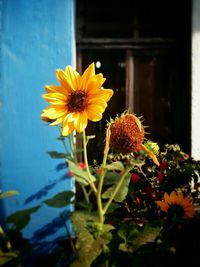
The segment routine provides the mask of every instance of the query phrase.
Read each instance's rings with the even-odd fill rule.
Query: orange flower
[[[169,196],[166,192],[164,195],[164,201],[156,201],[161,210],[162,211],[175,217],[188,219],[193,217],[195,213],[195,209],[193,205],[192,200],[190,197],[184,197],[182,193],[178,193],[178,195],[174,190]]]
[[[105,79],[101,73],[95,75],[95,67],[93,62],[85,71],[82,76],[74,70],[71,66],[67,66],[65,70],[58,69],[56,72],[57,79],[59,80],[60,86],[50,85],[45,86],[45,88],[47,93],[43,95],[43,98],[50,103],[50,106],[43,110],[41,116],[43,120],[48,121],[52,121],[51,125],[55,125],[62,124],[62,135],[65,136],[69,135],[74,129],[80,132],[84,131],[88,123],[88,120],[95,121],[101,120],[103,112],[104,112],[108,102],[113,94],[113,90],[109,89],[103,89],[102,86],[105,81]]]

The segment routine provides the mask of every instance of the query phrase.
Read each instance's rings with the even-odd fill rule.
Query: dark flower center
[[[76,91],[71,93],[68,97],[67,106],[69,112],[80,112],[84,110],[86,106],[86,101],[87,97],[85,96],[87,96],[85,92],[80,90],[81,91]]]
[[[179,218],[179,219],[183,217],[184,216],[184,212],[185,212],[183,207],[182,206],[177,204],[172,204],[174,205],[170,205],[168,211],[169,216],[175,219],[175,218]]]

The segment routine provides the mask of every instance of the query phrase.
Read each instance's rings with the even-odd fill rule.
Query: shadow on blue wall
[[[53,219],[52,221],[45,225],[35,232],[31,240],[34,245],[33,251],[30,255],[26,255],[24,259],[26,265],[28,262],[28,266],[32,267],[39,266],[43,266],[40,264],[45,264],[45,266],[68,266],[71,260],[71,251],[69,239],[69,233],[71,226],[67,214],[64,214],[65,219],[61,216]],[[44,240],[49,236],[54,235],[64,227],[66,230],[66,234],[58,237],[54,239],[50,242]]]
[[[23,204],[24,210],[22,208],[16,212],[20,212],[29,209],[34,209],[37,210],[30,214],[30,220],[23,228],[15,229],[15,225],[13,224],[9,227],[8,232],[10,238],[14,245],[13,248],[20,251],[20,259],[23,267],[34,267],[45,266],[51,267],[61,266],[59,267],[69,266],[71,259],[71,250],[70,243],[74,236],[73,229],[68,215],[73,211],[73,206],[71,204],[63,208],[54,208],[46,206],[43,202],[48,198],[52,197],[58,193],[56,189],[61,184],[60,192],[64,191],[62,184],[68,182],[67,184],[72,184],[72,177],[67,174],[68,167],[66,163],[60,163],[56,166],[55,170],[62,173],[60,177],[55,181],[43,187],[25,199]],[[0,214],[5,214],[3,202],[0,201]],[[2,221],[1,224],[5,230],[9,225]],[[32,229],[32,237],[27,238],[26,234],[31,232],[30,229]],[[11,261],[9,267],[13,267],[15,266]],[[59,216],[52,218],[56,214]],[[39,224],[42,227],[37,228]],[[11,213],[8,218],[13,215]],[[25,244],[26,248],[22,246]],[[64,175],[62,171],[62,170],[64,170]]]
[[[67,175],[67,171],[66,174],[62,175],[58,180],[51,183],[45,186],[32,195],[27,198],[26,199],[24,202],[25,205],[30,203],[35,200],[39,200],[44,197],[47,196],[50,190],[54,189],[55,186],[60,182],[62,182],[66,180],[66,179],[70,179],[72,178]],[[56,166],[56,170],[59,171],[67,168],[68,167],[66,163],[60,163]]]
[[[59,266],[68,266],[71,261],[71,252],[70,241],[74,236],[72,226],[68,214],[74,209],[71,205],[64,208],[58,208],[59,215],[51,220],[52,221],[47,220],[47,223],[43,225],[33,233],[32,238],[29,240],[31,244],[32,248],[31,253],[23,256],[22,262],[24,266],[33,267],[46,266],[50,267]],[[24,200],[24,205],[28,205],[40,200],[41,204],[45,199],[45,197],[51,195],[51,190],[55,192],[54,189],[58,184],[64,181],[72,179],[71,177],[67,175],[67,170],[66,174],[62,175],[59,179],[45,186]],[[68,167],[66,163],[61,163],[56,166],[56,170],[59,171],[65,169]],[[37,218],[39,217],[36,213]]]

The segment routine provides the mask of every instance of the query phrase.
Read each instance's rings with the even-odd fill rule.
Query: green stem
[[[83,147],[84,157],[84,161],[86,165],[86,169],[88,176],[88,177],[90,181],[90,186],[93,191],[95,194],[95,195],[97,194],[97,190],[95,185],[92,179],[89,167],[87,155],[87,149],[86,138],[85,129],[83,132]]]
[[[69,151],[66,144],[64,137],[63,135],[62,137],[62,132],[59,126],[57,126],[58,129],[60,134],[61,140],[65,150],[66,154],[70,154],[69,153],[71,154],[71,158],[73,159],[75,163],[77,163],[77,159],[76,150],[74,142],[74,136],[72,132],[68,137],[70,148],[70,153]]]
[[[97,194],[97,202],[99,217],[100,223],[103,224],[104,222],[104,213],[102,205],[102,191],[104,180],[104,179],[106,172],[106,168],[105,170],[108,153],[108,150],[106,150],[106,152],[104,154],[103,161],[101,167],[101,172],[98,185]]]
[[[105,215],[107,211],[114,198],[118,192],[125,178],[130,171],[134,166],[135,165],[132,165],[128,167],[122,176],[115,189],[110,197],[110,198],[105,206],[104,207],[103,212]]]
[[[81,188],[83,192],[85,199],[87,203],[88,205],[90,201],[89,200],[89,196],[86,189],[84,185],[80,184],[81,186]]]
[[[65,152],[68,153],[67,145],[66,144],[64,139],[62,135],[62,132],[59,126],[57,126],[58,129],[60,134],[61,140],[65,149]]]
[[[69,140],[72,153],[74,161],[76,164],[78,162],[77,158],[76,147],[74,140],[74,135],[72,132],[69,136]]]
[[[71,151],[71,156],[75,163],[77,163],[77,158],[74,147],[75,145],[73,139],[74,138],[73,134],[74,133],[70,134],[68,138],[69,138],[69,142]],[[61,130],[59,126],[57,126],[57,127],[59,131],[62,143],[64,147],[65,151],[68,154],[69,153],[67,147],[66,143],[62,135],[62,134]],[[88,195],[84,186],[82,184],[81,186],[82,190],[87,203],[89,203],[89,200]]]
[[[74,136],[72,132],[69,136],[69,142],[71,151],[72,159],[73,159],[76,164],[77,162],[77,156],[75,146],[74,140]],[[86,202],[89,204],[89,197],[87,192],[84,186],[82,185],[81,184],[81,188],[83,192]],[[62,137],[61,139],[62,142],[66,153],[69,153],[67,147],[65,140]],[[58,128],[61,138],[62,136],[62,134],[61,130],[59,126],[56,127]]]

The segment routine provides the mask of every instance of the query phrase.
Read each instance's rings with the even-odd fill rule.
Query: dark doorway
[[[77,65],[80,72],[92,62],[101,62],[101,68],[96,68],[96,72],[102,72],[107,79],[104,85],[105,88],[111,88],[115,91],[112,99],[108,104],[108,108],[104,115],[104,119],[99,123],[90,124],[87,130],[97,136],[95,143],[91,143],[90,148],[90,152],[91,158],[99,157],[99,152],[94,150],[95,145],[100,149],[100,145],[104,136],[104,129],[107,121],[110,117],[114,118],[118,114],[127,109],[139,116],[143,116],[144,124],[148,126],[147,130],[150,134],[146,137],[158,142],[161,145],[167,143],[178,143],[186,151],[190,154],[190,105],[191,99],[190,76],[190,65],[191,5],[190,1],[169,1],[124,0],[123,2],[109,1],[102,0],[100,4],[96,1],[80,0],[77,3]]]

